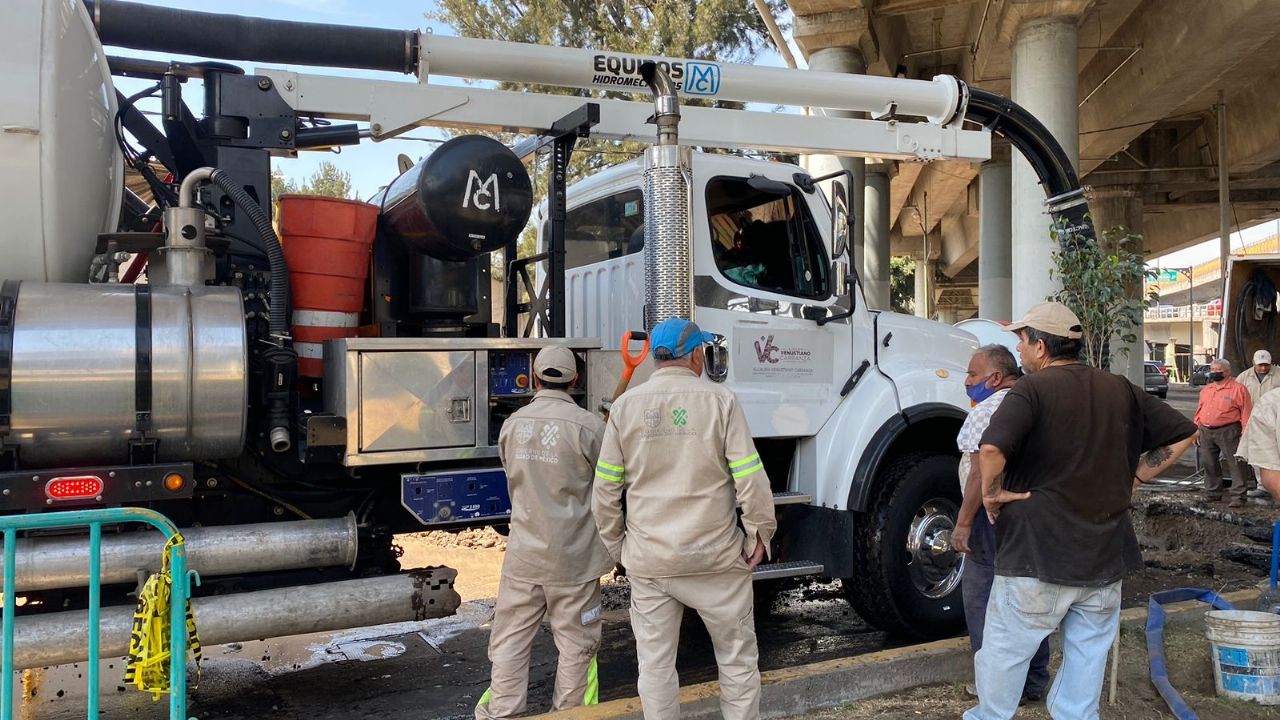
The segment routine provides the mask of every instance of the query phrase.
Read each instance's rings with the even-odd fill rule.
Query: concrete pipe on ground
[[[207,577],[325,567],[351,567],[355,563],[358,546],[358,532],[354,514],[343,518],[182,529],[187,548],[188,567]],[[88,584],[89,546],[85,536],[58,537],[18,540],[15,587],[17,592],[83,587]],[[101,581],[103,585],[135,582],[139,571],[154,572],[160,569],[165,539],[153,530],[104,536],[101,547]]]
[[[192,599],[192,606],[201,643],[205,646],[450,616],[455,613],[461,601],[453,586],[457,571],[445,566],[402,574]],[[15,622],[14,661],[12,669],[24,669],[87,661],[89,630],[87,610],[20,617]],[[100,617],[100,652],[102,657],[121,657],[127,654],[134,608],[130,606],[103,608]]]

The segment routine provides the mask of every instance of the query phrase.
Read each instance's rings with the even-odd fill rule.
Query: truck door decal
[[[733,332],[733,360],[730,366],[736,381],[781,383],[833,383],[833,371],[834,338],[832,334],[800,330],[763,329],[738,326]]]

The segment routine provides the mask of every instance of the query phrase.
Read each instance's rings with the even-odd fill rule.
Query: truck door
[[[696,320],[703,328],[728,337],[730,365],[727,381],[742,401],[754,434],[760,437],[803,437],[815,434],[835,408],[855,365],[850,328],[868,321],[859,296],[857,311],[852,316],[825,321],[848,311],[849,296],[841,297],[831,258],[829,211],[821,191],[805,192],[794,184],[795,166],[698,155],[693,175],[694,295]]]

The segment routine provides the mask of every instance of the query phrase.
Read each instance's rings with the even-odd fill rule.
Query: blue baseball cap
[[[658,351],[664,351],[673,359],[684,357],[705,343],[714,341],[715,335],[702,331],[694,322],[680,318],[670,318],[657,324],[650,333],[651,347],[657,359],[664,359]]]

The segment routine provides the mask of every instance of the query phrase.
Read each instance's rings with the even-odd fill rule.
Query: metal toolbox
[[[346,467],[498,457],[493,443],[491,399],[533,394],[531,374],[524,378],[523,389],[512,374],[531,367],[533,354],[546,345],[561,344],[583,353],[601,345],[594,339],[352,338],[325,341],[324,411],[346,419],[346,445],[342,460]],[[583,390],[590,373],[582,372],[580,386]]]

